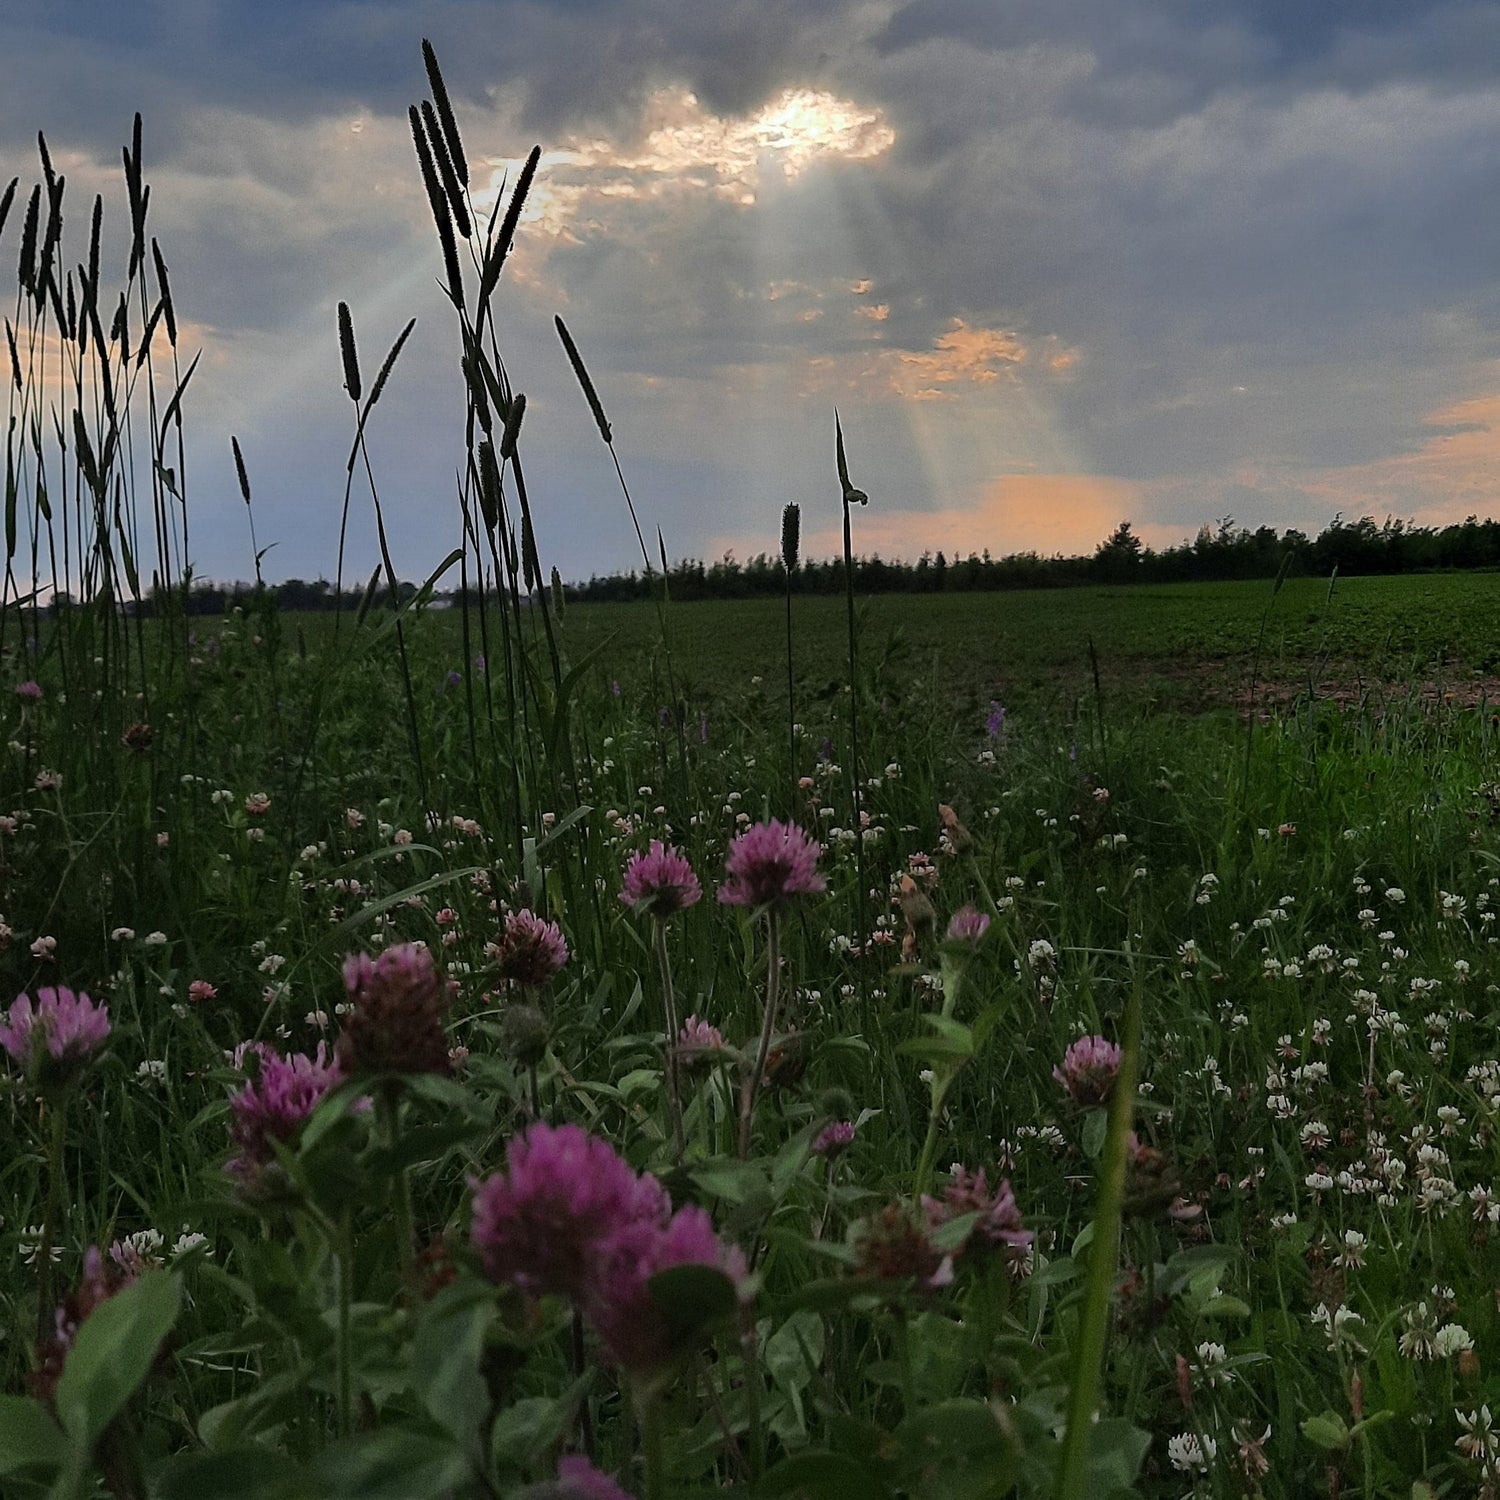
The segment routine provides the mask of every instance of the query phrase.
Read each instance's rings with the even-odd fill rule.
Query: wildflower
[[[720,1029],[691,1014],[683,1024],[678,1034],[677,1053],[679,1061],[690,1070],[707,1071],[728,1054],[729,1050]]]
[[[201,979],[191,981],[188,987],[188,998],[195,1003],[200,1003],[217,999],[217,988],[208,981]]]
[[[1463,1434],[1456,1440],[1455,1445],[1461,1455],[1472,1460],[1479,1460],[1492,1467],[1500,1456],[1500,1438],[1494,1432],[1490,1408],[1483,1404],[1477,1411],[1466,1414],[1460,1411],[1455,1413]]]
[[[162,1250],[164,1243],[163,1236],[156,1229],[148,1228],[128,1235],[123,1239],[118,1239],[111,1244],[108,1254],[111,1260],[133,1279],[148,1269],[159,1268],[163,1263]]]
[[[231,1123],[229,1136],[237,1154],[226,1164],[226,1170],[248,1185],[276,1160],[275,1144],[291,1144],[320,1101],[342,1078],[338,1062],[327,1057],[326,1044],[319,1041],[315,1055],[295,1054],[283,1057],[265,1044],[247,1044],[234,1058],[236,1067],[253,1058],[257,1076],[230,1096]]]
[[[205,1247],[209,1244],[207,1237],[201,1233],[185,1229],[173,1243],[170,1253],[174,1261]]]
[[[1444,1358],[1473,1349],[1474,1341],[1471,1335],[1461,1325],[1450,1323],[1443,1326],[1437,1333],[1434,1340],[1435,1353],[1437,1357]]]
[[[492,1280],[512,1282],[530,1294],[563,1293],[581,1300],[593,1289],[604,1244],[641,1216],[660,1215],[664,1193],[654,1178],[640,1179],[608,1143],[589,1135],[578,1126],[536,1123],[508,1143],[505,1171],[474,1185],[472,1237]]]
[[[1004,731],[1006,712],[1005,708],[996,700],[991,700],[986,721],[986,730],[988,738],[993,741],[1002,737]]]
[[[42,1225],[24,1226],[20,1236],[19,1251],[22,1262],[29,1268],[34,1267],[41,1256],[41,1244],[43,1236]],[[60,1245],[53,1244],[49,1247],[48,1260],[54,1264],[60,1261],[63,1253]]]
[[[626,1492],[611,1478],[594,1467],[586,1457],[570,1455],[559,1459],[557,1476],[554,1480],[538,1482],[527,1486],[520,1492],[524,1500],[631,1500]]]
[[[940,803],[938,811],[941,824],[940,841],[940,848],[943,853],[953,857],[960,857],[972,849],[973,839],[971,834],[950,805]]]
[[[144,722],[135,722],[129,726],[122,737],[122,743],[124,747],[136,752],[144,752],[152,747],[154,736],[151,726]]]
[[[26,993],[16,997],[0,1030],[0,1046],[43,1087],[60,1087],[74,1079],[111,1031],[107,1007],[95,1004],[88,995],[62,987],[39,988],[35,1005]]]
[[[633,853],[626,865],[620,899],[639,913],[663,919],[698,902],[702,896],[701,886],[687,859],[675,848],[664,845],[661,840],[652,840],[647,853]]]
[[[810,1147],[811,1154],[826,1158],[831,1161],[841,1154],[851,1145],[855,1135],[855,1125],[847,1121],[834,1121],[825,1126],[814,1138]]]
[[[658,1366],[671,1354],[670,1333],[649,1288],[651,1277],[683,1263],[713,1265],[739,1283],[746,1271],[738,1251],[721,1244],[705,1211],[691,1205],[672,1212],[670,1198],[653,1175],[639,1175],[606,1143],[571,1125],[556,1127],[537,1122],[508,1144],[506,1171],[474,1184],[473,1238],[490,1278],[514,1283],[529,1294],[564,1293],[578,1302],[617,1362],[637,1372]]]
[[[14,690],[16,698],[23,706],[39,702],[43,695],[43,691],[39,684],[33,680],[28,680],[16,685]]]
[[[931,1240],[929,1228],[900,1203],[894,1203],[860,1225],[855,1244],[858,1274],[880,1280],[912,1282],[922,1289],[931,1290],[950,1284],[954,1278],[953,1256],[938,1250]]]
[[[34,786],[39,791],[57,791],[61,789],[63,782],[61,773],[44,767],[39,771],[34,779]]]
[[[165,1083],[167,1074],[166,1063],[161,1059],[149,1059],[143,1061],[137,1066],[136,1073],[137,1078],[145,1085],[157,1085]]]
[[[50,1402],[54,1397],[69,1351],[73,1346],[81,1326],[96,1309],[136,1279],[132,1272],[106,1259],[96,1246],[90,1246],[85,1254],[82,1277],[55,1312],[51,1331],[37,1349],[37,1367],[32,1376],[33,1390],[40,1399]]]
[[[557,924],[544,919],[529,910],[524,909],[507,916],[499,943],[490,944],[486,951],[497,962],[501,976],[529,988],[538,988],[546,983],[565,966],[569,956],[568,946]]]
[[[925,1206],[930,1216],[936,1215],[936,1223],[975,1212],[980,1215],[961,1249],[986,1248],[1000,1249],[1013,1259],[1023,1256],[1031,1246],[1035,1234],[1025,1229],[1009,1181],[1002,1180],[991,1194],[983,1168],[972,1174],[961,1166],[955,1166],[950,1184],[944,1191],[941,1204],[927,1199]]]
[[[1120,1066],[1122,1054],[1120,1047],[1099,1036],[1086,1036],[1076,1041],[1066,1050],[1061,1065],[1053,1069],[1053,1077],[1076,1102],[1087,1106],[1102,1105],[1111,1095]]]
[[[966,905],[953,915],[947,928],[946,939],[949,943],[963,944],[977,948],[987,932],[991,920],[988,915],[980,912],[972,905]]]
[[[756,908],[781,904],[794,895],[821,893],[827,885],[815,869],[820,847],[796,825],[774,820],[753,825],[735,839],[726,858],[727,881],[718,889],[719,902]]]
[[[1188,1432],[1171,1437],[1168,1443],[1168,1459],[1176,1470],[1186,1473],[1205,1473],[1217,1455],[1217,1443],[1211,1436]]]
[[[503,1007],[498,1024],[501,1050],[523,1067],[530,1068],[540,1063],[545,1053],[549,1037],[549,1024],[543,1012],[533,1005],[512,1004]]]
[[[1207,1384],[1214,1387],[1234,1381],[1234,1372],[1227,1367],[1227,1352],[1223,1344],[1213,1341],[1204,1341],[1197,1346],[1196,1353],[1200,1372]]]
[[[343,976],[352,1004],[336,1046],[336,1060],[342,1073],[349,1075],[364,1073],[448,1073],[450,1069],[443,1015],[448,1001],[428,947],[419,943],[393,946],[374,960],[365,955],[351,955],[344,961]]]
[[[1343,1238],[1343,1248],[1334,1263],[1347,1269],[1361,1269],[1364,1264],[1364,1255],[1368,1242],[1366,1236],[1357,1230],[1350,1229],[1345,1231]]]
[[[703,1265],[719,1270],[740,1288],[748,1272],[740,1251],[721,1242],[706,1211],[695,1205],[685,1205],[660,1223],[651,1212],[637,1219],[626,1232],[609,1240],[604,1267],[588,1307],[589,1317],[613,1357],[630,1371],[641,1372],[661,1367],[673,1353],[672,1335],[650,1286],[651,1277],[681,1265]],[[648,1174],[640,1179],[642,1188],[649,1183],[659,1195],[663,1213],[670,1208],[670,1199]]]

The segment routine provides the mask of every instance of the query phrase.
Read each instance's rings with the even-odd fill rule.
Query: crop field
[[[972,594],[875,596],[861,603],[867,650],[954,699],[987,706],[989,699],[1053,710],[1093,693],[1092,646],[1102,682],[1129,687],[1137,709],[1219,707],[1248,695],[1252,675],[1283,699],[1296,692],[1452,691],[1474,702],[1489,688],[1500,659],[1500,577],[1469,573],[1402,577],[1292,578],[1278,591],[1271,580]],[[740,684],[785,653],[783,605],[773,600],[724,601],[674,606],[673,627],[690,679],[710,695],[720,683]],[[582,652],[609,640],[609,660],[619,672],[647,664],[658,637],[656,611],[649,605],[571,606],[565,622],[568,642]],[[844,605],[837,599],[795,598],[798,649],[797,678],[814,695],[837,691],[846,650]]]
[[[1500,1005],[1500,722],[1490,710],[1500,582],[1476,575],[854,600],[559,608],[537,550],[519,463],[521,408],[485,317],[524,195],[463,268],[445,240],[474,437],[448,567],[486,585],[457,610],[402,595],[388,561],[356,612],[282,616],[264,587],[225,617],[191,616],[172,448],[184,380],[131,310],[176,333],[160,254],[146,254],[139,135],[125,157],[136,248],[116,325],[60,314],[37,266],[37,209],[18,302],[5,583],[0,598],[0,1266],[0,1493],[18,1500],[638,1499],[1494,1496],[1500,1483]],[[340,347],[361,438],[374,406],[343,306]],[[61,344],[79,396],[36,367]],[[446,130],[428,105],[428,191]],[[609,430],[576,348],[567,348],[606,442]],[[858,506],[838,437],[844,507]]]

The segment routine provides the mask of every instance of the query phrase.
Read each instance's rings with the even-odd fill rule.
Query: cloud
[[[1148,496],[1145,486],[1113,477],[1070,474],[1006,474],[989,481],[969,506],[934,509],[893,509],[873,504],[853,515],[854,546],[858,554],[912,559],[924,552],[944,552],[950,559],[987,550],[997,556],[1034,550],[1045,555],[1090,553],[1127,516],[1138,515]],[[839,526],[823,526],[804,531],[803,550],[810,557],[834,557],[842,551],[842,532]],[[715,554],[731,548],[746,556],[769,549],[765,540],[725,537],[715,539]],[[1133,528],[1154,546],[1178,539],[1176,528],[1146,523]]]
[[[1365,515],[1409,519],[1423,525],[1441,526],[1461,521],[1468,515],[1493,516],[1500,512],[1500,383],[1490,392],[1429,413],[1421,422],[1428,435],[1416,450],[1310,475],[1302,481],[1307,492],[1350,519]]]
[[[142,105],[154,227],[170,266],[180,316],[208,351],[187,403],[197,538],[208,571],[244,571],[227,433],[242,436],[267,529],[286,539],[272,567],[311,574],[331,565],[346,438],[334,305],[349,300],[370,366],[410,315],[420,318],[373,431],[402,566],[415,573],[448,549],[462,430],[454,325],[435,283],[442,270],[406,127],[405,106],[426,89],[417,42],[430,34],[443,61],[483,205],[508,184],[534,139],[543,165],[499,294],[506,364],[531,399],[526,436],[551,553],[566,575],[630,563],[634,538],[599,487],[611,480],[549,323],[561,310],[584,351],[644,498],[680,553],[773,527],[787,493],[821,492],[836,400],[878,504],[861,520],[889,551],[933,528],[956,545],[1089,549],[1125,514],[1169,540],[1231,510],[1242,524],[1319,525],[1336,509],[1438,515],[1496,508],[1488,480],[1500,344],[1499,4],[1435,0],[1079,0],[910,0],[426,0],[417,11],[394,0],[145,0],[104,10],[0,3],[12,65],[0,104],[0,151],[19,164],[41,125],[69,179],[71,258],[94,190],[106,193],[108,226],[123,217],[117,153]]]

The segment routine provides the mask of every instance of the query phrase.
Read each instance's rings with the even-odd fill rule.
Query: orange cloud
[[[1394,515],[1436,527],[1461,520],[1470,513],[1482,516],[1500,514],[1500,395],[1487,395],[1463,401],[1429,414],[1423,421],[1432,433],[1415,451],[1352,466],[1321,471],[1302,480],[1302,488],[1352,517]]]
[[[1143,516],[1151,490],[1146,484],[1114,477],[1074,474],[1008,474],[991,480],[973,507],[924,510],[883,508],[877,498],[854,516],[854,544],[858,554],[910,559],[941,550],[951,558],[988,550],[995,556],[1034,550],[1045,555],[1090,553],[1124,518]],[[807,556],[834,556],[842,550],[842,527],[833,525],[804,534],[803,548]],[[732,548],[741,556],[774,550],[774,540],[720,537],[710,545],[713,556]],[[1152,546],[1170,545],[1180,540],[1180,527],[1136,523],[1133,528]]]
[[[804,360],[802,394],[831,389],[848,389],[871,399],[899,398],[925,402],[957,400],[967,386],[986,386],[1023,379],[1029,373],[1055,380],[1072,374],[1079,351],[1062,346],[1056,336],[1046,336],[1028,344],[1016,330],[972,324],[955,316],[929,349],[917,351],[880,345],[839,357],[820,355]],[[871,335],[878,339],[891,311],[887,303],[856,305],[855,315],[876,325]]]

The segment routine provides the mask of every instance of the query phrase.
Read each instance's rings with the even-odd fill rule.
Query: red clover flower
[[[5,1021],[0,1024],[0,1046],[43,1087],[61,1086],[73,1080],[111,1031],[107,1006],[97,1005],[86,995],[61,986],[39,988],[34,1006],[30,996],[23,993],[12,1003]]]
[[[373,960],[362,953],[347,956],[342,973],[352,1003],[337,1044],[336,1060],[345,1075],[377,1073],[450,1073],[449,1046],[442,1019],[448,1000],[429,949],[421,943],[395,945]]]
[[[226,1164],[226,1170],[248,1185],[258,1178],[262,1170],[275,1162],[275,1143],[290,1144],[323,1097],[343,1078],[338,1063],[327,1058],[326,1044],[319,1042],[315,1055],[296,1054],[283,1057],[262,1043],[237,1051],[236,1064],[251,1057],[258,1058],[258,1071],[252,1080],[230,1096],[231,1121],[230,1137],[237,1154]]]
[[[489,945],[488,953],[496,960],[501,976],[529,988],[538,988],[545,984],[564,967],[569,957],[569,949],[559,927],[524,908],[507,916],[499,943]]]
[[[1088,1106],[1100,1105],[1107,1101],[1112,1093],[1121,1062],[1121,1047],[1099,1036],[1086,1036],[1075,1041],[1065,1052],[1061,1065],[1053,1069],[1053,1076],[1076,1102]]]
[[[647,913],[658,918],[666,918],[698,902],[702,894],[701,885],[688,860],[674,847],[665,846],[661,840],[651,840],[648,853],[633,852],[626,865],[620,899],[639,913]]]
[[[658,1367],[672,1352],[660,1312],[649,1292],[652,1275],[683,1263],[716,1266],[738,1283],[747,1275],[742,1255],[720,1241],[707,1214],[692,1204],[673,1212],[669,1195],[652,1174],[637,1174],[608,1144],[573,1125],[554,1127],[539,1121],[508,1143],[506,1170],[474,1184],[472,1236],[488,1275],[497,1282],[511,1282],[529,1294],[564,1293],[578,1303],[617,1361],[636,1371]]]
[[[815,866],[822,848],[796,825],[774,819],[753,825],[735,839],[726,858],[727,879],[718,891],[719,902],[756,908],[782,904],[794,895],[822,893],[827,885]]]

